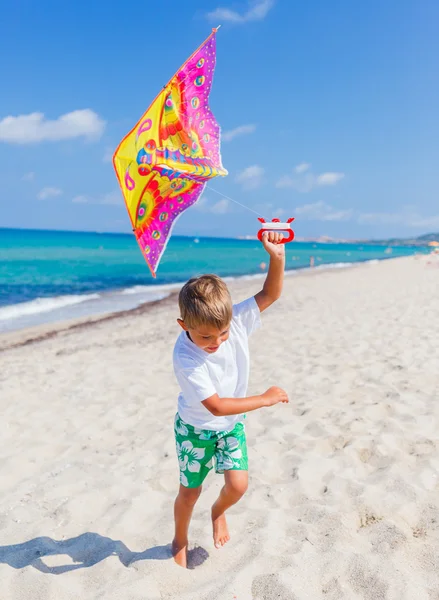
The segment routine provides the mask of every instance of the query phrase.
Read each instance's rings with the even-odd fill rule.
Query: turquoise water
[[[259,242],[250,240],[172,237],[158,270],[157,279],[153,279],[132,235],[0,229],[0,332],[44,322],[96,313],[132,308],[142,302],[162,297],[169,293],[169,286],[186,280],[194,275],[213,271],[223,277],[234,277],[261,273],[260,264],[268,258]],[[298,269],[309,267],[310,256],[314,256],[316,266],[350,263],[414,254],[419,248],[393,247],[390,255],[383,246],[336,244],[321,244],[294,242],[286,247],[287,269]]]

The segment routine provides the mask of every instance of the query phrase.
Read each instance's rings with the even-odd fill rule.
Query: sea
[[[0,334],[37,325],[133,309],[141,304],[165,298],[189,278],[204,273],[215,273],[227,279],[242,277],[263,277],[263,263],[267,261],[267,256],[259,241],[252,240],[172,236],[158,269],[157,278],[153,279],[132,234],[119,234],[9,229],[0,229]],[[314,268],[321,269],[348,267],[357,263],[411,255],[424,251],[418,247],[347,244],[295,242],[286,245],[286,267],[291,275],[310,266],[310,258],[314,257]]]

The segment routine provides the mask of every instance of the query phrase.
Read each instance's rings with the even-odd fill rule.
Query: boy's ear
[[[177,319],[178,324],[179,324],[184,331],[188,331],[188,329],[183,320],[179,318],[180,319]]]

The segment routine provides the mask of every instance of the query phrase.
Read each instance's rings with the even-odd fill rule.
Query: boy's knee
[[[196,488],[186,488],[181,486],[179,494],[181,498],[185,504],[190,505],[194,505],[197,501],[200,495],[202,490],[201,486]]]
[[[239,480],[237,481],[229,481],[227,485],[228,492],[237,497],[239,497],[243,496],[246,492],[248,488],[248,481],[246,480]]]

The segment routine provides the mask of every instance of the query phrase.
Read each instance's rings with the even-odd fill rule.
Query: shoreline
[[[43,324],[3,333],[0,338],[0,353],[11,349],[46,340],[56,336],[59,334],[66,333],[83,328],[107,322],[115,319],[146,314],[152,309],[161,306],[165,307],[169,301],[174,299],[178,292],[174,292],[163,298],[149,302],[145,302],[138,306],[131,309],[68,320]]]
[[[151,280],[137,264],[138,255],[129,245],[118,243],[85,242],[82,238],[75,241],[73,250],[68,248],[59,236],[52,240],[32,239],[28,248],[23,250],[15,241],[10,243],[12,254],[8,260],[9,246],[5,246],[6,266],[0,278],[0,336],[28,328],[84,318],[90,319],[116,312],[123,312],[168,295],[172,290],[180,288],[191,276],[211,271],[230,281],[263,277],[266,270],[266,256],[258,243],[250,240],[247,244],[225,239],[216,245],[203,238],[196,242],[206,242],[204,249],[179,238],[171,249],[168,262],[157,280]],[[291,274],[309,269],[331,269],[365,262],[413,255],[420,252],[413,249],[402,248],[389,249],[335,244],[299,243],[286,251],[286,273]],[[50,262],[51,253],[46,250],[52,246],[59,248],[60,260],[58,267]],[[15,256],[24,261],[22,269],[17,269]],[[39,261],[36,266],[31,266],[36,257]],[[180,261],[181,256],[187,257],[187,261]]]
[[[132,308],[120,311],[116,311],[46,323],[20,329],[0,333],[0,353],[11,349],[46,340],[61,334],[70,332],[81,328],[90,327],[113,320],[127,318],[149,313],[153,308],[166,308],[172,304],[176,304],[179,291],[184,282],[180,284],[168,284],[174,288],[165,297],[145,302]],[[384,257],[386,258],[361,261],[353,263],[333,263],[325,265],[318,265],[313,268],[291,269],[285,271],[286,278],[295,277],[301,278],[320,275],[326,273],[335,273],[353,268],[364,268],[368,265],[378,264],[382,262],[402,260],[412,257]],[[265,278],[266,272],[235,277],[223,277],[227,284],[232,294],[248,282]]]

